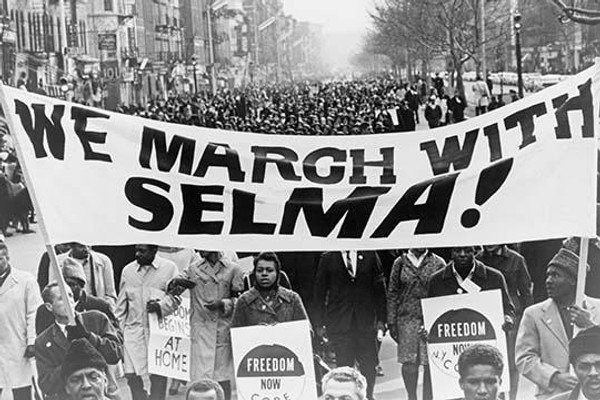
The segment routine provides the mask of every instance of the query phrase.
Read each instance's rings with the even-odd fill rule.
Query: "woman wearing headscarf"
[[[270,252],[262,252],[255,258],[253,272],[256,278],[252,288],[240,296],[235,305],[231,327],[240,327],[264,324],[271,324],[308,319],[303,303],[299,295],[295,292],[279,285],[279,277],[281,273],[281,266],[277,254]]]

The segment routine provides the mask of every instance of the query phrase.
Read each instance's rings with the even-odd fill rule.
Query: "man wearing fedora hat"
[[[563,393],[552,398],[552,400],[600,400],[600,327],[595,326],[579,332],[569,344],[569,358],[578,381],[577,386],[570,392]]]
[[[575,306],[577,276],[579,257],[574,253],[562,247],[548,265],[545,282],[549,298],[542,302],[528,307],[524,312],[517,336],[515,353],[517,367],[520,373],[536,384],[538,388],[536,396],[537,400],[544,400],[561,393],[573,390],[577,384],[577,378],[569,372],[569,341],[573,338],[574,328],[585,329],[600,323],[600,300],[585,297],[583,307]]]
[[[106,394],[108,383],[107,374],[108,364],[104,358],[87,339],[77,339],[72,342],[63,362],[61,368],[61,376],[64,383],[64,391],[68,399],[73,400],[103,400],[107,399]]]

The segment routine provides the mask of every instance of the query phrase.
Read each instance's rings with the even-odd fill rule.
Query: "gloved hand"
[[[419,329],[418,334],[422,341],[426,342],[428,341],[428,332],[423,325]]]
[[[191,289],[195,287],[196,283],[188,279],[182,278],[174,278],[171,282],[173,285],[181,287],[187,289]]]
[[[221,298],[220,300],[218,300],[203,304],[205,305],[203,306],[209,310],[213,311],[217,310],[222,311],[224,312],[225,304],[224,306],[224,302]]]
[[[321,326],[316,329],[316,334],[320,339],[324,339],[326,336],[326,330],[325,326]]]
[[[511,331],[514,327],[514,322],[513,318],[508,315],[505,315],[504,318],[504,322],[502,326],[502,329],[506,332],[507,332]]]
[[[70,341],[77,339],[84,338],[89,339],[90,335],[89,331],[83,326],[81,318],[78,314],[75,318],[75,326],[66,326],[67,339]]]
[[[157,300],[149,300],[146,305],[146,311],[149,313],[155,313],[160,319],[162,316],[162,312],[159,301]]]
[[[177,296],[181,295],[185,290],[194,288],[196,285],[196,283],[190,280],[182,278],[175,278],[170,281],[167,288],[167,292],[172,295]]]
[[[389,327],[389,332],[391,337],[394,341],[398,342],[398,329],[396,325],[395,324],[391,324],[387,327]]]
[[[24,355],[25,358],[31,358],[35,357],[35,346],[33,345],[28,345],[26,348]]]

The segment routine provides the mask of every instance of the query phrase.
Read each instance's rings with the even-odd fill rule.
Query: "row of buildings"
[[[275,81],[299,79],[320,72],[322,33],[320,25],[298,21],[283,12],[282,0],[0,0],[0,72],[4,81],[13,85],[26,76],[28,89],[43,88],[51,94],[62,95],[67,91],[74,92],[75,100],[87,100],[98,87],[102,88],[105,108],[114,108],[118,103],[137,104],[171,92],[194,92],[213,90],[218,87],[234,87],[254,81]]]

